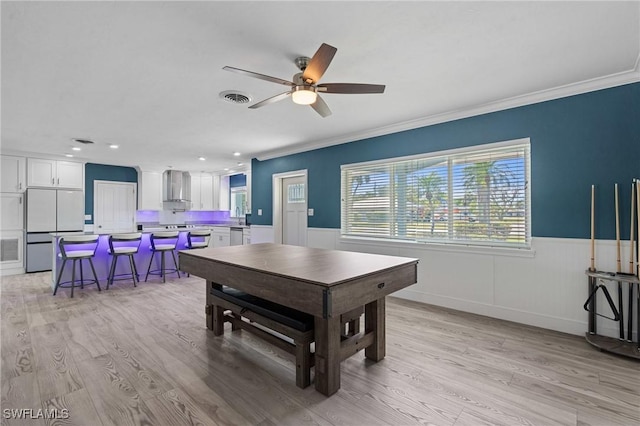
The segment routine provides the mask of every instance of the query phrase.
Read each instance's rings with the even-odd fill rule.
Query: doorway
[[[307,207],[308,203],[307,170],[296,171],[273,175],[274,209],[273,223],[274,225],[274,242],[291,245],[306,246],[307,242]]]
[[[96,180],[94,183],[94,233],[108,233],[131,232],[135,230],[136,203],[136,183],[105,181],[100,181]]]

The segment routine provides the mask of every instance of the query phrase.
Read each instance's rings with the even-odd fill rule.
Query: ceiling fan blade
[[[327,83],[325,84],[321,84],[317,86],[317,91],[324,93],[358,94],[380,93],[384,93],[385,85],[364,84],[352,83]]]
[[[292,82],[274,77],[245,70],[229,66],[225,66],[223,69],[229,71],[260,79],[271,82],[288,86],[294,86],[296,85]]]
[[[336,48],[327,44],[323,43],[310,60],[302,75],[303,81],[314,84],[318,82],[327,69],[337,51]],[[311,82],[307,81],[311,79]]]
[[[317,96],[316,100],[313,104],[309,105],[319,114],[324,118],[332,114],[332,113],[328,106],[323,99],[319,96]]]
[[[264,100],[248,107],[251,109],[256,109],[266,105],[274,103],[284,99],[288,97],[292,94],[292,91],[288,91],[290,92],[285,92]]]

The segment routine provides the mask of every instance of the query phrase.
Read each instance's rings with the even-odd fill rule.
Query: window
[[[342,166],[341,235],[426,242],[451,243],[529,248],[531,240],[529,171],[530,167],[530,141],[527,139],[423,155]]]
[[[245,186],[240,187],[236,187],[230,188],[231,207],[230,214],[231,217],[243,217],[247,211],[247,190]]]

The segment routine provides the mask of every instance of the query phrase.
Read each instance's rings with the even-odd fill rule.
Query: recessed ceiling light
[[[242,154],[239,152],[234,152],[233,155],[235,156],[239,156]]]
[[[70,158],[75,157],[71,154],[65,154],[66,157]]]
[[[197,158],[201,161],[205,161],[206,159],[206,158],[201,156],[202,157]]]
[[[72,150],[75,151],[81,151],[81,148],[79,147],[72,147]]]
[[[118,149],[119,147],[120,146],[116,144],[112,144],[108,146],[112,149]]]
[[[229,168],[224,168],[224,171],[229,171]]]

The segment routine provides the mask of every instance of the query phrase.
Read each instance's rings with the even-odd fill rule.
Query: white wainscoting
[[[258,225],[254,225],[252,224],[250,228],[251,230],[251,244],[262,243],[270,243],[274,242],[274,231],[272,226]]]
[[[418,283],[393,295],[399,297],[577,335],[583,335],[587,330],[588,314],[582,307],[588,295],[587,280],[584,272],[589,265],[590,253],[590,241],[583,239],[533,238],[531,253],[522,253],[489,249],[483,250],[402,243],[384,243],[373,241],[341,239],[338,229],[308,228],[308,247],[348,250],[419,258]],[[616,250],[615,241],[596,241],[596,266],[598,270],[616,271]],[[618,323],[598,317],[598,334],[618,337]],[[273,233],[268,226],[259,226],[260,239],[253,242],[273,242]],[[610,311],[603,296],[599,291],[597,312],[609,315]],[[625,330],[627,321],[628,288],[623,284],[623,299]],[[623,241],[623,266],[628,268],[629,248],[628,241]],[[617,305],[617,284],[609,281],[607,287]],[[634,319],[638,315],[634,301]]]

